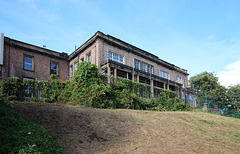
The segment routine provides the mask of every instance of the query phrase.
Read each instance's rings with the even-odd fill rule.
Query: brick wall
[[[36,80],[50,80],[50,61],[58,63],[58,79],[61,80],[67,80],[68,78],[68,61],[63,59],[52,57],[48,55],[44,54],[36,53],[37,52],[28,51],[27,49],[23,49],[9,45],[4,44],[4,62],[2,72],[2,77],[5,78],[9,77],[13,77],[15,76],[21,78],[19,79],[26,78],[32,78]],[[24,70],[24,55],[33,56],[34,60],[34,70],[32,71]]]
[[[67,80],[69,76],[69,66],[73,66],[73,73],[75,70],[75,66],[76,62],[80,62],[83,57],[85,62],[87,59],[87,54],[91,53],[91,63],[95,64],[99,67],[100,62],[104,59],[107,60],[107,50],[120,55],[124,57],[124,64],[129,66],[134,67],[134,61],[135,59],[145,64],[153,66],[155,75],[160,76],[160,71],[168,72],[169,76],[169,80],[176,81],[178,76],[185,79],[185,87],[189,87],[188,86],[187,74],[184,73],[171,68],[166,67],[158,63],[154,62],[154,60],[148,59],[137,54],[135,54],[127,50],[118,47],[112,44],[107,43],[107,41],[100,38],[98,38],[87,45],[86,45],[80,53],[74,57],[72,57],[70,61],[61,58],[60,53],[51,51],[47,49],[14,40],[8,39],[9,43],[4,45],[4,64],[2,68],[2,77],[4,78],[16,76],[20,78],[33,78],[37,80],[50,80],[50,62],[52,61],[58,63],[58,79],[63,80]],[[30,71],[24,70],[24,55],[26,55],[34,57],[34,70]],[[15,46],[9,42],[14,41]],[[32,52],[36,50],[40,52]]]
[[[107,51],[111,51],[112,52],[120,55],[124,57],[124,64],[129,66],[134,67],[134,59],[135,59],[146,64],[152,65],[154,68],[154,75],[160,76],[160,71],[163,71],[168,73],[169,75],[169,80],[175,81],[177,80],[177,76],[179,76],[185,79],[185,87],[188,87],[188,84],[187,75],[183,73],[179,72],[178,71],[169,69],[152,61],[140,56],[136,55],[131,52],[118,48],[114,46],[110,45],[107,43],[99,39],[98,38],[98,42],[99,50],[98,51],[100,55],[103,55],[105,51],[105,53],[106,55]],[[141,69],[141,66],[140,67]]]
[[[92,44],[92,45],[88,47],[78,55],[74,58],[70,60],[69,65],[70,67],[72,64],[73,68],[73,71],[75,71],[75,63],[79,61],[80,62],[83,57],[84,61],[87,61],[87,54],[91,53],[91,62],[92,64],[96,64],[98,67],[99,60],[98,49],[99,51],[98,47],[99,49],[98,45],[98,41],[96,41],[96,42]]]

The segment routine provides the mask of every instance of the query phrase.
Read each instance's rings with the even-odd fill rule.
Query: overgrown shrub
[[[1,90],[4,95],[8,96],[8,99],[11,100],[15,99],[19,94],[19,89],[23,88],[28,90],[28,94],[32,94],[28,97],[34,100],[38,97],[42,98],[44,102],[48,102],[52,103],[54,102],[66,104],[75,104],[82,105],[90,107],[103,108],[123,108],[143,110],[171,111],[182,110],[189,110],[189,107],[182,102],[173,92],[166,90],[162,90],[159,98],[155,99],[149,99],[149,89],[145,85],[126,79],[120,79],[118,82],[114,83],[110,86],[106,83],[106,77],[100,75],[99,71],[96,65],[85,62],[81,62],[83,63],[78,64],[78,69],[73,73],[75,74],[72,79],[65,81],[59,81],[55,75],[51,75],[51,81],[25,81],[21,82],[18,78],[11,78],[6,81],[2,82]],[[6,88],[14,88],[10,91]]]
[[[157,99],[153,99],[146,105],[148,110],[165,111],[189,111],[190,109],[189,105],[185,104],[177,97],[176,98],[176,94],[171,91],[167,90],[162,90],[164,91],[161,91],[160,95]]]
[[[116,92],[110,87],[105,85],[105,82],[101,80],[99,72],[97,66],[93,64],[90,64],[86,62],[83,62],[78,65],[78,69],[74,72],[75,76],[69,81],[67,83],[57,100],[61,103],[77,104],[82,105],[93,107],[102,108],[116,108],[119,103],[117,92]]]
[[[22,80],[20,80],[20,79],[16,77],[11,77],[13,78],[8,78],[5,80],[1,80],[1,89],[0,91],[2,96],[7,97],[8,95],[8,97],[10,96],[9,100],[10,98],[10,101],[13,97],[15,99],[20,98],[20,93],[22,85]]]

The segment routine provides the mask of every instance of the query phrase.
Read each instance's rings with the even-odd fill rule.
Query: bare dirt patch
[[[55,135],[60,143],[65,149],[65,153],[238,153],[240,150],[240,120],[206,113],[196,112],[153,112],[149,111],[123,110],[98,109],[67,105],[43,103],[14,103],[15,107],[23,118],[48,129],[50,133]]]

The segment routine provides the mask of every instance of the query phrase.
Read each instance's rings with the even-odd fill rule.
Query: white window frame
[[[162,78],[169,79],[169,73],[168,73],[164,71],[160,71],[160,75]]]
[[[177,76],[177,82],[180,83],[181,83],[181,77],[179,76]]]
[[[24,56],[24,70],[33,71],[34,71],[34,57],[33,56],[25,55]],[[25,61],[25,58],[29,58],[33,61],[30,63]],[[26,66],[29,65],[31,66],[31,69],[27,69]]]
[[[148,73],[154,74],[153,73],[153,66],[152,65],[148,65]],[[150,69],[149,70],[149,68],[150,68]]]
[[[90,52],[86,55],[86,59],[88,63],[91,63],[91,52]]]
[[[72,78],[73,76],[73,65],[69,66],[69,78]]]
[[[140,70],[140,61],[136,60],[134,62],[134,68]],[[139,65],[136,65],[137,64]],[[136,68],[136,66],[137,66],[137,67]]]
[[[184,85],[185,83],[185,79],[183,77],[177,76],[177,81],[175,81],[183,85],[182,86],[182,87],[186,86]]]
[[[185,86],[185,80],[182,76],[181,80],[182,78],[181,82],[183,89]]]
[[[77,67],[78,65],[77,66],[78,63],[79,62],[75,62],[74,65],[74,71],[78,70],[77,69]]]
[[[124,63],[124,57],[120,55],[110,51],[108,51],[108,59],[122,64]]]
[[[195,103],[196,105],[196,101],[195,96],[191,95],[189,95],[189,103],[190,107],[196,107]]]
[[[50,74],[55,74],[51,72],[51,70],[55,70],[56,72],[56,76],[60,75],[59,74],[59,64],[56,62],[51,61],[50,64]],[[54,69],[52,68],[52,64],[56,64],[56,69]]]
[[[142,64],[142,71],[147,72],[147,64],[143,63]]]
[[[31,98],[33,95],[33,91],[30,90],[30,86],[24,88],[27,88],[24,90],[24,94],[24,98]],[[35,79],[29,78],[23,78],[23,80],[28,81],[32,81]],[[26,97],[25,95],[27,94],[30,95],[28,94],[32,95],[30,97]],[[32,92],[32,93],[31,94],[31,92]]]

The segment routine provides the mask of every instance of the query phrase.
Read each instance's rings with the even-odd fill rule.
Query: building
[[[4,41],[1,46],[2,48],[0,60],[2,62],[0,67],[1,77],[4,78],[17,76],[21,79],[47,80],[50,80],[50,74],[56,74],[60,80],[68,80],[68,55],[65,53],[61,53],[50,50],[15,40],[3,36],[3,33],[1,36],[1,41]]]
[[[156,56],[150,53],[114,37],[98,31],[88,40],[68,56],[66,53],[57,52],[8,38],[1,35],[1,44],[0,63],[1,77],[4,78],[16,76],[22,79],[49,80],[51,74],[56,74],[60,80],[66,80],[72,77],[74,72],[77,68],[77,63],[84,61],[97,65],[100,72],[108,76],[108,83],[111,84],[111,77],[116,78],[126,78],[130,80],[144,84],[149,88],[150,95],[146,97],[158,97],[161,90],[170,90],[174,92],[187,103],[191,103],[194,108],[196,104],[195,93],[188,88],[188,74],[186,70],[160,59]]]

